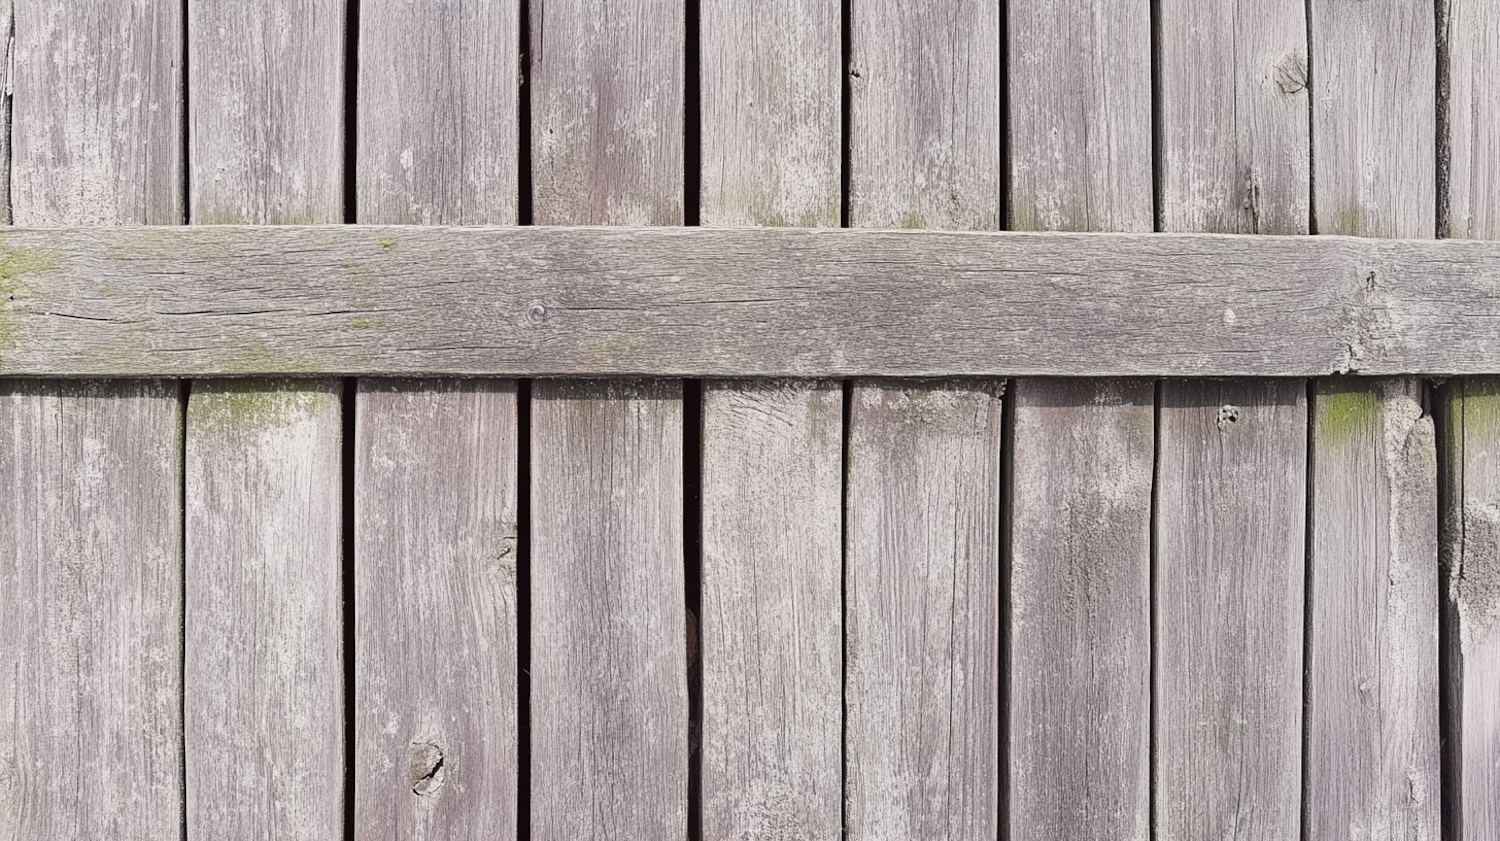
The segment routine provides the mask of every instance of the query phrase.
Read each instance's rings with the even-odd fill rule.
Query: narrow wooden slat
[[[245,380],[195,383],[187,411],[187,578],[185,680],[188,837],[328,839],[344,835],[345,765],[342,606],[342,417],[337,380]],[[215,0],[188,5],[190,221],[197,224],[327,224],[343,221],[344,4],[333,0],[284,0],[247,4]]]
[[[846,828],[849,839],[958,839],[994,837],[999,824],[999,657],[1001,385],[970,381],[892,382],[856,381],[851,408],[847,494]]]
[[[583,838],[610,835],[633,838],[679,838],[687,834],[687,719],[682,522],[682,407],[679,381],[536,381],[532,397],[532,485],[531,826],[535,838]]]
[[[1447,627],[1445,710],[1447,718],[1447,772],[1443,794],[1447,837],[1462,841],[1494,837],[1500,830],[1500,802],[1493,793],[1500,789],[1500,709],[1495,702],[1500,684],[1500,379],[1472,378],[1449,384],[1443,399],[1442,445],[1447,469],[1443,473],[1446,507],[1443,513],[1443,564],[1446,581],[1444,621]]]
[[[1447,72],[1439,87],[1440,161],[1439,178],[1445,194],[1445,206],[1438,208],[1445,236],[1500,240],[1500,162],[1496,153],[1496,132],[1500,130],[1500,33],[1500,7],[1485,0],[1442,0],[1438,4],[1440,15],[1440,59]]]
[[[703,664],[704,710],[702,775],[703,838],[802,838],[834,841],[842,837],[842,523],[843,389],[836,382],[722,381],[705,384],[703,404],[702,563],[703,586],[700,649]]]
[[[1299,838],[1302,752],[1302,680],[1307,408],[1305,383],[1293,380],[1221,381],[1169,380],[1161,385],[1156,496],[1154,730],[1155,734],[1156,838]]]
[[[516,663],[516,391],[514,381],[365,380],[361,380],[357,397],[355,469],[356,694],[355,837],[498,839],[515,837],[517,796]]]
[[[1421,384],[1413,380],[1366,383],[1332,380],[1317,384],[1310,447],[1314,482],[1310,522],[1307,735],[1305,830],[1310,838],[1371,834],[1403,839],[1436,838],[1441,817],[1437,666],[1436,455],[1431,419],[1424,416]],[[1314,230],[1377,237],[1433,237],[1436,229],[1435,19],[1432,4],[1411,0],[1312,0],[1310,8],[1313,98]],[[1359,489],[1358,503],[1343,489]]]
[[[74,383],[0,382],[0,577],[0,801],[0,836],[7,839],[178,838],[181,815],[181,614],[180,413],[175,384],[156,382]]]
[[[176,383],[8,382],[0,389],[0,661],[0,839],[179,838],[182,806],[182,554],[180,405]],[[162,2],[102,5],[22,0],[0,10],[0,37],[6,42],[3,95],[7,134],[0,155],[6,220],[38,225],[181,223],[181,72],[173,53],[157,45],[181,43],[182,4]],[[15,282],[29,264],[0,260],[0,348],[14,343],[9,317]]]
[[[1300,587],[1306,511],[1284,499],[1269,509],[1256,494],[1213,492],[1185,517],[1162,498],[1155,524],[1163,545],[1200,547],[1201,557],[1161,557],[1158,576],[1183,575],[1168,561],[1215,562],[1210,571],[1190,570],[1185,600],[1157,599],[1156,628],[1176,638],[1183,628],[1194,630],[1207,654],[1177,646],[1175,659],[1159,651],[1158,711],[1156,812],[1159,838],[1196,841],[1238,827],[1248,837],[1271,837],[1300,825],[1300,799],[1245,797],[1241,792],[1297,792],[1301,785],[1302,732],[1299,721],[1275,718],[1280,711],[1302,709],[1303,691],[1297,664],[1266,655],[1262,645],[1278,652],[1301,638],[1304,609]],[[1258,234],[1305,234],[1309,227],[1309,158],[1306,12],[1302,0],[1278,0],[1272,4],[1165,2],[1160,7],[1159,115],[1162,128],[1160,209],[1163,230]],[[1174,400],[1161,408],[1163,430],[1190,428],[1229,405],[1221,435],[1235,435],[1234,445],[1221,449],[1203,438],[1163,439],[1163,446],[1203,446],[1207,450],[1178,464],[1188,472],[1177,476],[1185,493],[1248,473],[1268,482],[1279,458],[1294,474],[1306,472],[1306,427],[1268,421],[1301,383],[1287,383],[1268,392],[1265,382],[1230,381],[1215,384],[1212,406],[1186,397],[1179,382],[1162,386]],[[1255,623],[1244,624],[1224,611],[1224,590],[1241,593],[1248,604],[1272,606]],[[1261,535],[1246,551],[1268,553],[1271,567],[1239,566],[1227,560],[1241,552],[1241,528]],[[1217,686],[1227,706],[1205,706],[1201,698],[1204,686]],[[1212,751],[1202,751],[1206,727],[1227,733]],[[1256,434],[1239,434],[1240,417],[1257,426]],[[1191,750],[1191,768],[1168,765]],[[1273,726],[1259,730],[1245,722],[1270,720]],[[1204,625],[1203,615],[1220,616],[1222,623]],[[1173,583],[1158,579],[1158,596]],[[1293,602],[1280,600],[1288,591],[1298,594]]]
[[[337,382],[248,380],[195,381],[188,403],[186,433],[186,656],[187,832],[189,838],[285,838],[324,841],[342,836],[344,778],[340,534],[341,509],[340,402]]]

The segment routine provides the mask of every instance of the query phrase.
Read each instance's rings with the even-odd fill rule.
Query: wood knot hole
[[[1219,408],[1216,424],[1220,432],[1225,432],[1239,420],[1240,412],[1238,408],[1232,405],[1225,405]]]
[[[443,751],[438,745],[428,742],[414,742],[409,745],[408,756],[408,771],[413,793],[418,796],[427,796],[433,794],[442,786],[446,776]]]

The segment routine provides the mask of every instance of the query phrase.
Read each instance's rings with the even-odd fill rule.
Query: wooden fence
[[[2,174],[13,228],[0,239],[0,839],[1429,839],[1487,841],[1500,837],[1500,10],[1497,0],[348,0],[13,0],[0,11],[10,42]]]

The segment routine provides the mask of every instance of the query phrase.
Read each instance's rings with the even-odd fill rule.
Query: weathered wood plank
[[[612,382],[540,380],[532,390],[531,829],[536,838],[634,837],[679,838],[687,832],[687,713],[682,522],[682,409],[680,381],[664,380]]]
[[[1418,380],[1343,381],[1320,380],[1312,402],[1312,455],[1308,675],[1308,837],[1376,837],[1425,839],[1437,837],[1439,816],[1437,666],[1437,512],[1434,432],[1431,418],[1424,415]]]
[[[356,738],[355,837],[501,839],[515,836],[517,768],[516,684],[517,438],[516,390],[514,381],[364,380],[357,393],[355,469]]]
[[[703,666],[704,710],[702,769],[703,838],[820,839],[834,841],[842,837],[842,723],[843,654],[842,545],[843,389],[836,382],[724,381],[705,383],[703,403],[702,560],[703,585],[700,650]]]
[[[1001,384],[983,381],[856,381],[850,414],[847,500],[846,625],[846,833],[850,839],[993,838],[999,826],[999,728]]]
[[[359,222],[442,224],[514,224],[517,218],[519,65],[519,4],[513,0],[490,0],[478,3],[420,0],[363,0],[359,12],[359,36],[357,214]]]
[[[1500,6],[1486,0],[1439,0],[1440,59],[1448,74],[1439,80],[1439,179],[1446,203],[1439,210],[1443,235],[1460,238],[1500,239],[1500,159],[1495,138],[1500,131]]]
[[[1442,477],[1446,507],[1443,513],[1444,620],[1447,627],[1445,713],[1448,717],[1447,772],[1444,789],[1445,831],[1456,841],[1471,841],[1495,837],[1500,831],[1500,767],[1500,639],[1500,379],[1472,378],[1449,383],[1443,399],[1442,443],[1446,467]]]
[[[12,203],[14,198],[11,183],[11,171],[14,165],[12,153],[12,131],[15,45],[14,32],[14,2],[0,6],[0,32],[8,33],[3,37],[4,49],[0,53],[0,163],[0,195],[11,197],[0,208],[0,224],[13,225]]]
[[[1296,237],[760,230],[444,229],[352,227],[8,231],[0,241],[0,321],[10,346],[0,348],[0,375],[174,375],[291,373],[520,375],[603,374],[736,376],[957,375],[1114,376],[1276,376],[1500,373],[1500,341],[1492,327],[1500,312],[1500,243]]]
[[[341,417],[337,382],[243,380],[196,380],[188,400],[186,431],[186,607],[185,704],[188,837],[327,839],[341,837],[344,793],[341,567]]]
[[[991,230],[1001,227],[1001,111],[1000,5],[992,0],[960,0],[941,4],[854,2],[851,7],[850,60],[850,225],[861,227]]]
[[[1246,838],[1295,838],[1299,836],[1302,775],[1302,686],[1307,423],[1306,387],[1301,380],[1267,380],[1238,383],[1207,380],[1167,380],[1160,388],[1154,584],[1156,597],[1154,697],[1156,836],[1165,839]]]
[[[175,384],[156,382],[74,383],[8,381],[0,384],[0,582],[0,806],[0,839],[180,838],[181,809],[181,616],[180,411]]]
[[[1151,506],[1154,459],[1155,389],[1149,381],[1022,379],[1014,384],[1013,472],[1009,598],[1009,699],[1008,820],[1012,837],[1147,839],[1149,832]]]

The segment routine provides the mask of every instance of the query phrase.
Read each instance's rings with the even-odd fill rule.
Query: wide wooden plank
[[[836,381],[715,381],[705,384],[703,400],[702,563],[702,610],[700,639],[704,703],[702,785],[704,838],[801,838],[834,841],[842,837],[843,620],[842,563],[843,388]]]
[[[1150,608],[1151,503],[1154,460],[1155,388],[1149,381],[1020,379],[1014,384],[1013,485],[1010,519],[1009,635],[1008,820],[1012,837],[1146,839],[1149,833],[1151,621]]]
[[[1444,462],[1443,560],[1447,679],[1444,689],[1447,747],[1444,791],[1445,831],[1457,841],[1491,838],[1500,832],[1500,800],[1493,795],[1500,787],[1500,707],[1494,700],[1500,696],[1500,379],[1472,378],[1451,383],[1443,394],[1441,431]]]
[[[517,766],[516,690],[517,438],[516,388],[514,381],[361,380],[357,395],[355,465],[355,678],[356,682],[355,837],[497,839],[515,837]]]
[[[682,401],[679,381],[589,381],[539,380],[533,386],[532,423],[531,832],[536,838],[582,838],[609,835],[645,838],[683,838],[687,830],[687,706],[682,519]]]
[[[175,384],[158,382],[70,383],[8,380],[0,384],[0,614],[0,837],[8,839],[179,838],[181,813],[181,607],[180,408]]]
[[[284,373],[525,375],[622,374],[727,376],[964,375],[1115,376],[1308,376],[1331,373],[1500,374],[1500,342],[1491,326],[1500,315],[1500,243],[1297,237],[694,229],[655,230],[360,228],[9,230],[1,239],[0,375],[175,375]]]
[[[1302,771],[1302,690],[1307,403],[1305,383],[1295,380],[1262,380],[1238,383],[1199,379],[1164,381],[1160,394],[1154,566],[1155,618],[1154,722],[1155,835],[1162,839],[1299,838]]]
[[[846,551],[846,833],[850,839],[993,838],[999,826],[999,787],[1001,430],[1001,384],[987,381],[861,381],[855,383],[849,422]]]

